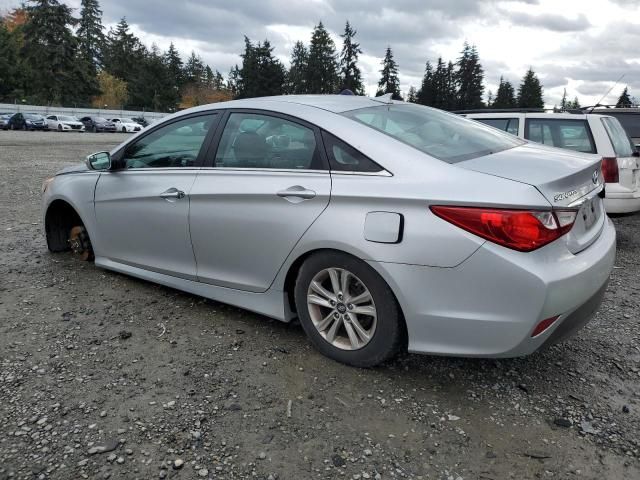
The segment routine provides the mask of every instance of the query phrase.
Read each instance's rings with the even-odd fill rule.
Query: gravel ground
[[[0,479],[156,478],[277,479],[496,479],[561,478],[623,479],[640,478],[640,283],[640,215],[616,218],[619,250],[617,266],[598,317],[571,340],[528,358],[496,361],[408,355],[377,369],[363,370],[340,365],[319,355],[308,344],[299,325],[285,325],[245,311],[80,263],[66,254],[52,255],[47,251],[40,224],[40,188],[42,180],[66,164],[78,162],[90,152],[107,149],[126,137],[122,135],[0,132]]]

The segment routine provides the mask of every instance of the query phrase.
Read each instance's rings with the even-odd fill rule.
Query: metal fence
[[[68,108],[49,106],[40,106],[20,104],[6,104],[0,103],[0,113],[16,113],[16,112],[40,114],[44,116],[56,114],[67,115],[78,117],[91,116],[97,116],[109,118],[126,117],[124,118],[141,117],[151,121],[163,118],[170,114],[160,112],[121,110],[80,108]]]

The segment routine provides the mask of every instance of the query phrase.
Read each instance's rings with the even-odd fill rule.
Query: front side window
[[[616,156],[624,158],[625,157],[631,157],[635,149],[629,137],[616,118],[606,117],[601,120],[612,143]]]
[[[596,149],[586,120],[533,118],[526,120],[526,125],[525,138],[537,143],[541,143],[559,148],[572,150],[584,153],[596,153]]]
[[[260,114],[246,113],[231,113],[222,135],[215,159],[215,167],[220,168],[298,169],[312,169],[317,170],[324,169],[322,158],[319,153],[314,132],[312,129],[291,121],[278,117]]]
[[[413,147],[433,157],[449,163],[454,163],[509,149],[524,144],[520,140],[474,121],[435,109],[411,104],[394,104],[382,106],[370,107],[345,112],[341,114]]]
[[[217,114],[210,114],[185,119],[168,124],[146,135],[127,147],[122,160],[126,168],[170,168],[195,166],[201,148]]]
[[[519,127],[519,118],[499,118],[495,119],[483,118],[479,118],[474,120],[476,120],[486,125],[488,125],[513,135],[518,135]]]

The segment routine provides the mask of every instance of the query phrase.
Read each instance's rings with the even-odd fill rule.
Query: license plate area
[[[590,230],[599,218],[599,206],[599,197],[594,197],[586,200],[583,204],[578,213],[578,214],[583,220],[585,232],[586,231]]]

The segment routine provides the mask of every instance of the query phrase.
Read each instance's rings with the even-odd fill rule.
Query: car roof
[[[296,104],[308,106],[317,108],[335,113],[340,113],[352,110],[369,107],[378,106],[383,104],[394,103],[379,99],[377,100],[369,97],[352,95],[284,95],[280,96],[262,97],[236,100],[206,105],[197,108],[200,109],[223,108],[249,108],[260,107],[262,102]]]
[[[500,112],[494,113],[466,114],[466,117],[474,119],[479,118],[514,118],[515,116],[522,115],[526,118],[545,119],[543,118],[560,119],[564,119],[583,120],[592,117],[599,118],[608,116],[607,115],[597,114],[585,114],[563,113],[542,113],[512,112],[508,113]]]

